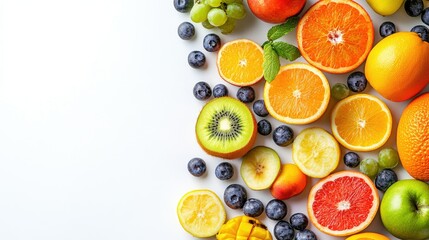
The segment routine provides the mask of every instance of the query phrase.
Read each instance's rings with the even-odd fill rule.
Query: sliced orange
[[[359,232],[365,229],[373,220],[378,210],[379,204],[379,199],[378,192],[372,180],[362,173],[355,171],[342,171],[330,175],[316,183],[310,191],[307,203],[307,207],[309,218],[314,226],[323,232],[333,236],[348,236]]]
[[[303,57],[311,64],[324,71],[332,73],[343,73],[350,72],[364,62],[372,47],[374,40],[374,33],[372,21],[370,17],[363,7],[354,1],[350,0],[321,0],[313,4],[302,17],[297,27],[297,39],[298,47]]]
[[[248,86],[258,83],[263,77],[263,50],[261,46],[251,40],[245,39],[240,39],[228,42],[222,46],[218,53],[217,60],[217,66],[220,76],[226,81],[237,86]]]
[[[350,150],[363,151],[369,151],[374,150],[382,146],[390,137],[392,128],[392,116],[390,110],[386,104],[378,98],[372,95],[366,94],[354,94],[338,102],[333,108],[331,116],[331,123],[332,133],[339,143]]]
[[[293,63],[281,67],[279,72],[275,79],[270,83],[266,82],[264,89],[264,99],[267,109],[271,116],[282,122],[290,124],[305,124],[313,122],[320,118],[325,112],[329,102],[330,96],[330,88],[329,83],[324,74],[316,68],[308,64],[302,63]]]

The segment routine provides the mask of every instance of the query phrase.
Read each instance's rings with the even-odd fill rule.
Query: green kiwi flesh
[[[251,149],[256,139],[256,121],[251,111],[245,104],[234,98],[230,97],[220,97],[209,101],[202,109],[198,117],[196,125],[196,132],[197,140],[201,147],[209,154],[220,157],[229,159],[238,158],[244,155],[247,151]]]

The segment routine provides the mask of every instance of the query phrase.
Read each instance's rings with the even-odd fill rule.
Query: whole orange
[[[413,177],[419,180],[425,181],[429,181],[429,93],[424,93],[409,103],[409,104],[403,111],[398,124],[397,135],[397,147],[401,163],[405,170]]]
[[[249,8],[254,15],[258,18],[266,22],[271,23],[281,23],[285,22],[287,18],[299,14],[304,7],[307,0],[247,0]]]
[[[297,195],[301,193],[305,188],[307,184],[307,177],[295,164],[291,164],[287,163],[288,164],[283,164],[279,174],[274,182],[271,187],[270,190],[273,197],[280,200],[285,200]]]
[[[382,39],[373,47],[368,56],[365,65],[365,74],[368,81],[372,87],[386,99],[397,102],[406,100],[411,98],[420,92],[429,82],[429,43],[424,41],[414,32],[397,32]]]

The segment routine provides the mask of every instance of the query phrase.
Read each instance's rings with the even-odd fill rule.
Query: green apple
[[[407,179],[403,180],[399,180],[389,187],[383,196],[380,207],[380,213],[382,222],[385,227],[390,233],[398,238],[403,239],[423,240],[429,238],[429,186],[427,183],[413,179]]]

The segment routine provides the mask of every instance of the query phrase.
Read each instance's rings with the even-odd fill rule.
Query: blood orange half
[[[370,178],[360,172],[352,171],[342,171],[330,175],[317,183],[312,188],[309,195],[307,208],[310,220],[319,230],[333,236],[348,236],[364,230],[373,220],[378,210],[379,204],[379,198],[377,190]]]

